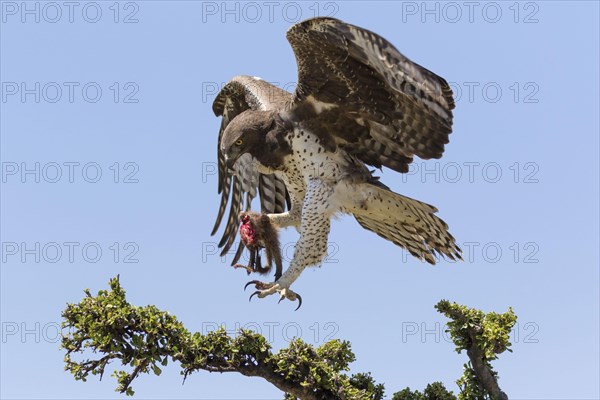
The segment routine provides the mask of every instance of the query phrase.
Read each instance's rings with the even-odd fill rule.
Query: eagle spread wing
[[[440,158],[451,133],[454,103],[450,87],[444,79],[405,57],[392,45],[377,34],[332,18],[313,18],[294,25],[287,31],[287,37],[293,49],[298,67],[298,83],[295,92],[291,94],[257,78],[237,77],[231,80],[218,95],[213,105],[214,114],[223,116],[219,138],[219,148],[224,130],[234,117],[246,110],[278,111],[280,118],[317,136],[326,150],[334,154],[339,149],[366,164],[380,168],[384,166],[399,172],[406,172],[415,155],[423,159]],[[365,210],[352,211],[360,225],[407,249],[415,256],[433,263],[436,251],[452,259],[460,257],[460,251],[446,224],[435,215],[435,207],[394,193],[382,185],[372,185],[373,198]],[[237,233],[239,211],[243,208],[244,193],[247,207],[259,188],[262,212],[279,213],[289,207],[288,194],[284,183],[274,175],[260,174],[255,167],[253,155],[245,154],[236,161],[234,175],[226,168],[224,156],[219,149],[219,190],[222,198],[213,234],[218,229],[231,194],[231,205],[226,227],[220,245],[223,255],[232,245]],[[234,264],[241,253],[241,246],[234,260]]]
[[[267,213],[280,213],[285,211],[288,201],[288,196],[284,182],[272,174],[262,174],[257,171],[251,156],[247,154],[236,163],[234,174],[226,167],[224,156],[220,150],[221,141],[225,127],[238,115],[248,109],[265,111],[279,109],[292,96],[288,92],[260,79],[246,76],[238,76],[230,80],[219,93],[213,103],[213,112],[218,116],[222,116],[218,142],[218,193],[222,194],[218,213],[212,234],[216,233],[221,223],[230,198],[231,202],[229,213],[223,235],[218,245],[222,249],[221,256],[227,253],[233,244],[236,236],[239,224],[239,214],[244,206],[244,196],[246,209],[250,209],[251,202],[256,195],[257,187],[260,197],[261,211]],[[240,258],[243,248],[241,241],[231,265],[236,263]]]
[[[424,159],[441,158],[451,130],[454,102],[451,89],[444,79],[406,58],[391,44],[377,34],[332,18],[313,18],[294,25],[286,33],[294,52],[298,66],[298,84],[290,107],[287,112],[290,119],[303,122],[306,127],[322,137],[332,150],[340,146],[366,163],[378,167],[384,166],[400,172],[407,172],[414,155]]]

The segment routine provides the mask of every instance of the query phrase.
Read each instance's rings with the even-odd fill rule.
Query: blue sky
[[[177,315],[192,330],[208,331],[218,325],[259,329],[278,349],[296,335],[317,346],[330,338],[349,339],[357,356],[352,372],[368,371],[392,393],[407,386],[420,389],[437,379],[453,390],[467,356],[456,354],[443,331],[444,318],[432,308],[442,298],[490,311],[504,312],[511,305],[519,317],[513,336],[513,350],[495,362],[503,390],[516,399],[598,399],[599,351],[598,163],[599,55],[598,3],[557,1],[469,3],[405,2],[273,2],[235,3],[182,1],[90,2],[1,2],[1,156],[2,160],[1,393],[2,398],[119,398],[112,378],[77,383],[64,370],[56,329],[64,304],[80,300],[84,288],[100,290],[118,273],[132,304],[154,304]],[[464,263],[441,262],[434,267],[424,264],[345,217],[333,222],[329,256],[321,268],[306,270],[293,288],[304,296],[304,306],[296,313],[290,303],[277,304],[275,297],[249,303],[242,288],[248,277],[215,254],[217,238],[209,236],[218,204],[215,168],[218,121],[210,108],[217,89],[235,74],[256,75],[292,90],[296,81],[296,65],[284,33],[291,24],[316,14],[336,17],[379,33],[407,56],[449,80],[456,94],[455,126],[443,160],[417,161],[408,176],[384,170],[381,179],[396,191],[435,205],[466,253]],[[170,365],[160,377],[145,376],[135,382],[137,398],[216,399],[281,398],[281,394],[266,382],[237,375],[196,373],[182,387],[178,368]],[[287,231],[281,237],[288,258],[297,233]]]

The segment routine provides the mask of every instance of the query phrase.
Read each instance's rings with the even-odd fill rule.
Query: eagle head
[[[273,163],[273,152],[280,148],[282,137],[279,133],[286,132],[282,125],[276,122],[280,120],[275,111],[263,111],[247,110],[236,116],[226,127],[221,138],[220,150],[224,156],[227,167],[232,169],[235,163],[241,155],[249,153],[261,163],[266,166]]]

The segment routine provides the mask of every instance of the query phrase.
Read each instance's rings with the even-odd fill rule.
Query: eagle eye
[[[235,141],[235,145],[240,146],[243,144],[243,140],[241,139],[239,139]]]

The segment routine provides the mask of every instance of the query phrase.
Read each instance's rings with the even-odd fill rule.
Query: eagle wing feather
[[[247,110],[272,110],[281,108],[290,98],[291,94],[258,78],[246,76],[237,76],[230,80],[222,89],[213,102],[213,110],[216,116],[222,116],[222,120],[218,140],[218,193],[222,195],[217,216],[211,235],[216,234],[222,222],[229,203],[229,211],[223,234],[218,245],[222,249],[221,256],[225,255],[232,246],[237,235],[239,224],[239,213],[243,208],[250,209],[251,203],[256,196],[258,191],[262,212],[269,213],[283,213],[289,205],[289,198],[284,182],[272,174],[263,174],[258,172],[253,159],[249,154],[245,155],[236,163],[234,172],[229,171],[225,163],[225,158],[220,149],[222,137],[226,127],[236,116]],[[239,260],[243,246],[240,242],[232,263],[233,265]]]
[[[394,46],[380,36],[368,30],[331,18],[320,17],[307,20],[292,26],[286,34],[295,54],[298,67],[298,85],[287,111],[290,119],[302,121],[336,147],[340,146],[366,163],[378,167],[385,166],[400,172],[407,172],[414,155],[424,159],[440,158],[451,133],[454,103],[451,89],[445,80],[401,54]],[[338,115],[334,123],[331,114]]]

